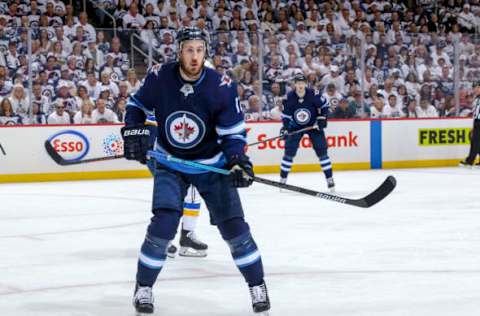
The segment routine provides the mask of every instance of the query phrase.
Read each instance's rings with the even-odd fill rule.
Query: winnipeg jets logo
[[[309,110],[304,108],[299,108],[301,109],[296,110],[294,114],[294,118],[296,122],[300,125],[304,125],[308,123],[310,121],[311,115],[310,111]]]
[[[184,95],[186,98],[189,94],[193,94],[194,93],[193,86],[190,84],[184,84],[180,90]]]
[[[170,144],[175,147],[183,149],[189,149],[199,144],[202,140],[205,134],[206,130],[204,122],[195,114],[187,111],[177,111],[168,116],[165,123],[165,133]]]
[[[225,75],[223,75],[221,79],[220,87],[226,85],[229,87],[231,86],[232,80],[229,76]]]

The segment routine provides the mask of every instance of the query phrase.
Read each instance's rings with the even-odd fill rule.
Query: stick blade
[[[390,175],[385,180],[377,189],[362,199],[356,200],[351,204],[361,207],[368,208],[376,204],[382,200],[386,197],[393,191],[396,186],[397,181],[396,181],[395,177]]]
[[[51,144],[47,139],[44,144],[44,146],[48,154],[57,164],[62,165],[66,165],[66,163],[64,159],[57,153]]]

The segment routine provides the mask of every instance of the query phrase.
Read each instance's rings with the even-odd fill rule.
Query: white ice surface
[[[375,171],[339,172],[335,174],[338,194],[356,198],[373,190],[389,173],[396,176],[399,184],[393,194],[372,209],[363,209],[292,193],[279,193],[278,189],[258,184],[241,192],[247,219],[262,254],[272,305],[271,316],[336,315],[466,316],[480,314],[480,170],[446,168]],[[150,215],[151,179],[0,185],[0,316],[39,315],[134,315],[131,302],[136,266],[136,258]],[[162,272],[154,290],[156,301],[156,315],[235,316],[251,315],[250,299],[247,288],[233,263],[226,245],[214,227],[209,225],[207,212],[202,212],[197,234],[211,247],[206,259],[178,258],[170,260]],[[325,178],[319,173],[291,174],[290,183],[320,190],[325,190]],[[265,176],[276,180],[275,175]]]

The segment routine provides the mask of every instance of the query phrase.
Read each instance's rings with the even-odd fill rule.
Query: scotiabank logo
[[[65,161],[77,161],[83,158],[88,153],[89,149],[89,143],[87,138],[81,133],[77,131],[71,130],[65,130],[51,136],[48,140],[52,145],[56,152],[60,154]]]
[[[358,147],[358,136],[351,131],[350,131],[345,135],[335,135],[327,136],[327,143],[329,148],[339,148]],[[259,150],[278,149],[285,149],[285,141],[280,139],[275,139],[259,144],[258,148]],[[306,135],[300,140],[300,148],[311,148],[312,144],[310,138]],[[258,134],[257,141],[263,141],[269,138],[266,134]]]

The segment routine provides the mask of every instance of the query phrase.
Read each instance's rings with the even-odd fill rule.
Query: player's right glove
[[[236,155],[230,158],[227,167],[230,171],[229,176],[233,187],[246,187],[250,186],[253,182],[254,173],[253,170],[253,166],[247,155],[242,154],[240,155]]]
[[[147,153],[150,148],[149,139],[150,135],[150,131],[142,124],[136,125],[122,127],[121,131],[122,137],[124,141],[124,155],[127,160],[136,160],[143,164],[147,163],[146,162],[146,157]]]

